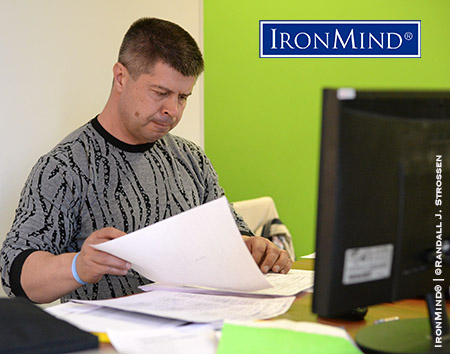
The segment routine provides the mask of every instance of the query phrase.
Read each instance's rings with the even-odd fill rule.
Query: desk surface
[[[416,318],[420,318],[429,317],[425,300],[416,299],[412,300],[403,300],[392,303],[388,303],[370,306],[368,312],[363,321],[353,321],[333,319],[318,318],[316,314],[312,313],[312,293],[302,293],[297,298],[287,313],[276,318],[279,319],[288,319],[298,321],[316,322],[329,325],[344,327],[352,337],[355,337],[357,331],[362,328],[373,323],[377,320],[397,316],[401,319]],[[295,269],[313,270],[313,260],[309,259],[303,259],[298,261],[294,262],[293,267]],[[450,313],[450,304],[447,303],[448,312]]]
[[[316,314],[312,313],[312,293],[301,293],[297,298],[289,310],[283,315],[277,317],[276,319],[288,319],[298,321],[316,322],[329,325],[344,327],[353,338],[354,338],[358,330],[368,325],[372,324],[377,320],[397,316],[401,319],[414,318],[422,318],[428,316],[426,304],[424,300],[404,300],[393,303],[387,303],[378,305],[370,306],[367,314],[364,320],[360,321],[353,321],[333,319],[318,318]],[[293,267],[295,269],[313,270],[313,265],[314,261],[310,259],[303,259],[294,262]],[[111,344],[101,343],[101,352],[107,349],[111,350]],[[448,312],[450,313],[450,304],[447,303]]]

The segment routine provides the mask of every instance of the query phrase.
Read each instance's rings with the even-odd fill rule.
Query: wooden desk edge
[[[351,321],[338,319],[320,318],[312,312],[312,303],[313,293],[301,293],[286,314],[276,317],[276,319],[288,319],[296,321],[302,321],[313,322],[342,327],[346,329],[350,335],[354,338],[358,330],[368,325],[372,324],[377,320],[394,317],[398,317],[399,319],[418,318],[429,317],[425,300],[419,299],[414,299],[402,300],[392,303],[387,303],[370,306],[367,314],[364,320],[360,321]],[[301,259],[294,262],[292,269],[314,270],[314,259]],[[447,302],[447,312],[450,313],[450,302]]]

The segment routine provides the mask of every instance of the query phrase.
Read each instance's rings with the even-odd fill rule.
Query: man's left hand
[[[289,256],[288,252],[279,248],[266,238],[257,236],[242,236],[255,261],[263,273],[267,273],[269,271],[285,274],[289,271],[292,265],[292,261]]]

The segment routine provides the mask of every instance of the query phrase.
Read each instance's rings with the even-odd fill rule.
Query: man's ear
[[[114,83],[113,87],[120,92],[122,91],[125,84],[129,77],[129,75],[128,71],[124,65],[118,62],[113,66],[113,73]]]

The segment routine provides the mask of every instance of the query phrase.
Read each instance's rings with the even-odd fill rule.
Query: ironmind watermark
[[[421,56],[421,21],[265,21],[261,20],[260,25],[260,58],[292,57],[393,57],[412,58]]]
[[[436,155],[436,184],[435,205],[438,209],[435,214],[436,220],[436,226],[435,235],[436,239],[435,248],[436,255],[435,259],[434,270],[435,276],[433,280],[435,284],[434,289],[435,312],[434,317],[435,327],[433,335],[434,341],[434,346],[437,348],[442,348],[443,338],[443,306],[445,306],[445,291],[446,291],[440,283],[445,281],[444,275],[442,270],[443,266],[443,221],[442,223],[443,215],[442,204],[443,189],[443,185],[442,181],[443,177],[443,160],[442,155]]]

